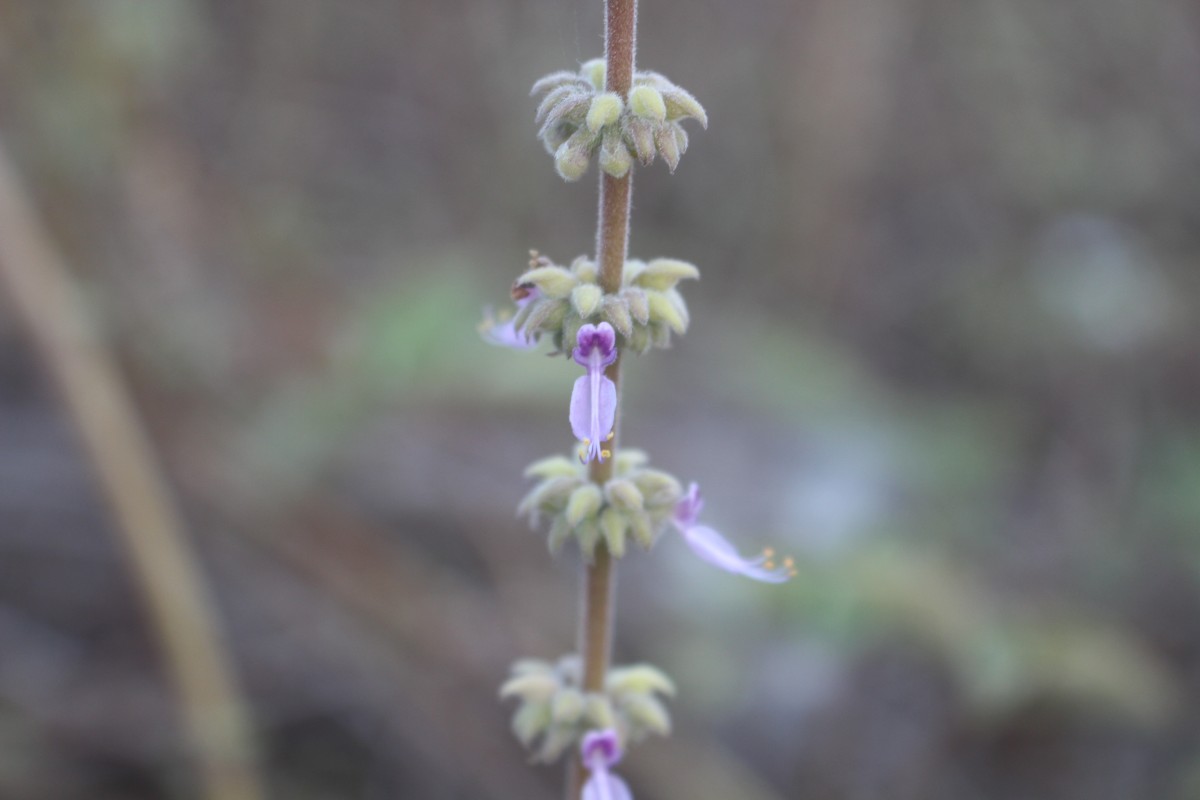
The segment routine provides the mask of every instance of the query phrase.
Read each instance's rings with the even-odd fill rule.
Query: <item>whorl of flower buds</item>
[[[509,679],[500,689],[501,698],[517,697],[520,701],[512,720],[513,731],[523,745],[533,750],[535,761],[552,762],[578,744],[589,731],[614,729],[622,742],[636,742],[651,734],[668,735],[671,729],[670,715],[660,696],[672,697],[675,693],[674,684],[666,674],[651,665],[641,664],[614,667],[607,673],[604,692],[584,692],[581,686],[581,663],[578,655],[570,654],[552,662],[524,658],[512,665]]]
[[[696,119],[706,129],[708,121],[706,111],[691,94],[656,72],[636,71],[627,99],[605,90],[605,61],[596,59],[582,65],[578,72],[561,71],[550,74],[535,82],[531,95],[545,94],[535,114],[535,123],[540,126],[538,134],[548,152],[554,156],[557,172],[567,181],[577,181],[586,171],[592,155],[599,148],[600,168],[613,177],[623,177],[632,167],[635,159],[645,167],[660,155],[673,173],[688,145],[688,135],[679,122],[688,118]]]
[[[514,281],[513,294],[519,306],[514,316],[504,318],[502,330],[493,319],[482,324],[481,332],[489,342],[524,348],[543,334],[551,338],[557,351],[567,353],[572,351],[580,328],[587,324],[609,323],[621,337],[621,345],[640,353],[655,347],[669,347],[672,334],[684,334],[690,322],[689,308],[677,288],[679,281],[699,278],[699,270],[690,263],[674,259],[630,260],[626,262],[620,290],[614,294],[605,294],[599,285],[596,264],[586,256],[577,257],[569,268],[559,266],[535,252],[531,253],[529,269]]]
[[[557,553],[569,539],[574,538],[587,558],[591,558],[598,543],[603,539],[612,555],[619,558],[625,554],[629,538],[647,550],[673,520],[677,504],[686,495],[680,482],[669,474],[646,467],[647,457],[642,451],[627,449],[616,452],[613,478],[601,487],[589,481],[586,466],[578,459],[556,455],[533,463],[525,471],[526,477],[541,479],[518,505],[518,514],[529,518],[534,527],[539,525],[543,515],[551,519],[548,542],[551,552]]]

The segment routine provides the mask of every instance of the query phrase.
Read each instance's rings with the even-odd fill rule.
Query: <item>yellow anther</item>
[[[765,562],[764,567],[769,570],[773,570],[775,567],[774,561],[769,560]]]
[[[590,446],[591,442],[592,441],[588,438],[584,438],[582,441],[585,447]]]
[[[614,439],[615,437],[615,431],[610,431],[606,438],[606,441],[610,441]]]
[[[605,449],[600,452],[601,458],[611,458],[612,454],[610,450]]]
[[[784,566],[790,569],[794,568],[794,559],[790,556],[785,558],[783,562]]]
[[[764,547],[762,553],[768,559],[774,556],[775,552],[772,547]]]

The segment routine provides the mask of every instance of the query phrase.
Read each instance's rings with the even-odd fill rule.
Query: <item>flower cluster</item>
[[[631,541],[649,550],[666,530],[673,529],[696,557],[724,571],[766,583],[783,583],[797,574],[790,558],[778,560],[770,549],[747,559],[720,532],[699,522],[703,504],[697,484],[687,486],[668,473],[651,467],[642,451],[616,448],[617,370],[622,352],[669,346],[672,334],[683,334],[689,326],[689,310],[677,287],[679,281],[700,278],[696,266],[676,259],[626,260],[615,292],[601,287],[596,262],[583,255],[564,268],[533,251],[528,268],[512,285],[513,310],[496,315],[487,311],[479,332],[489,343],[524,350],[535,348],[544,337],[585,371],[574,383],[567,417],[578,446],[577,457],[553,456],[530,464],[524,475],[538,481],[517,508],[536,527],[548,520],[548,545],[553,554],[573,539],[586,560],[599,566],[597,551],[623,558]],[[541,761],[554,761],[575,747],[588,774],[581,800],[633,800],[627,784],[612,771],[628,745],[650,734],[668,735],[672,722],[662,698],[675,695],[670,678],[650,665],[638,664],[589,673],[589,682],[604,676],[602,691],[585,691],[580,656],[568,655],[555,662],[524,660],[517,662],[499,694],[520,700],[511,724],[518,739]],[[680,121],[691,117],[707,128],[707,114],[693,96],[655,72],[635,72],[626,97],[605,90],[605,61],[599,59],[585,63],[579,72],[554,72],[535,83],[532,94],[545,94],[536,114],[540,139],[554,156],[557,173],[570,182],[582,176],[598,150],[600,168],[614,179],[626,177],[636,160],[646,166],[660,155],[673,173],[689,141]],[[608,275],[604,285],[611,288],[616,275]]]
[[[494,344],[523,349],[532,348],[542,335],[552,339],[556,351],[568,354],[576,345],[580,329],[589,323],[606,322],[621,336],[623,346],[640,353],[655,347],[669,347],[672,334],[685,333],[691,320],[687,305],[677,287],[679,281],[699,278],[699,271],[694,265],[677,259],[659,258],[645,262],[635,259],[626,261],[619,291],[608,295],[599,287],[595,262],[585,256],[577,257],[567,269],[532,250],[528,270],[516,278],[511,294],[517,306],[515,313],[500,318],[487,314],[479,329],[485,339]]]
[[[733,545],[715,529],[698,523],[703,504],[698,485],[692,482],[685,494],[679,481],[668,473],[646,466],[647,456],[639,450],[620,450],[616,453],[612,478],[602,487],[590,482],[583,464],[559,455],[537,461],[526,469],[526,476],[541,479],[519,504],[518,513],[529,517],[533,525],[538,525],[544,515],[550,518],[549,547],[554,554],[573,536],[585,557],[590,559],[602,539],[613,557],[624,557],[629,538],[648,550],[664,531],[673,527],[696,557],[725,571],[769,583],[784,583],[796,574],[792,558],[778,559],[770,548],[751,558],[741,556]]]
[[[636,742],[651,734],[668,735],[671,728],[670,715],[660,696],[675,696],[675,686],[665,674],[651,665],[641,664],[614,667],[607,674],[603,692],[586,692],[581,689],[582,669],[579,657],[573,654],[562,657],[555,663],[527,658],[512,665],[510,678],[500,689],[501,698],[517,697],[520,701],[512,720],[513,731],[522,744],[535,750],[535,759],[546,762],[554,761],[570,748],[583,740],[588,731],[609,730],[619,742]]]
[[[629,538],[648,550],[670,520],[684,492],[679,482],[668,473],[647,467],[647,455],[640,450],[622,449],[615,454],[613,477],[602,488],[589,480],[586,468],[579,460],[561,456],[553,456],[533,463],[525,471],[526,476],[541,479],[518,505],[518,514],[527,515],[534,526],[539,525],[544,515],[550,519],[549,548],[556,554],[572,536],[588,559],[601,539],[615,557],[623,557]]]
[[[649,165],[659,154],[673,173],[688,145],[688,135],[680,123],[683,119],[694,118],[707,128],[707,113],[693,96],[660,74],[653,72],[636,72],[627,98],[604,90],[606,65],[602,58],[584,63],[578,72],[560,71],[548,75],[535,82],[531,95],[546,93],[537,110],[535,120],[540,127],[538,136],[555,159],[555,166],[560,176],[568,181],[578,180],[587,170],[592,155],[598,148],[600,168],[613,177],[621,178],[632,168],[635,156],[642,165]]]

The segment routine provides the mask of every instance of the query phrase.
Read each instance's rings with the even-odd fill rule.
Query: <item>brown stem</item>
[[[602,692],[610,658],[614,610],[615,563],[605,544],[600,543],[591,564],[587,566],[582,599],[579,645],[583,663],[583,690],[589,692]],[[597,238],[597,259],[600,285],[606,293],[616,293],[621,287],[624,264],[627,256],[632,184],[632,171],[620,179],[601,173]],[[626,98],[631,87],[634,65],[637,0],[606,0],[605,34],[606,48],[606,90]],[[579,800],[586,772],[576,755],[568,767],[567,800]],[[603,486],[612,476],[613,458],[591,463],[588,475],[593,482]],[[605,372],[617,386],[619,411],[620,361],[619,357]],[[619,412],[609,449],[615,456],[618,442]]]
[[[4,152],[0,146],[0,287],[8,294],[18,322],[38,349],[58,389],[115,517],[117,533],[139,586],[177,691],[204,787],[202,795],[210,800],[259,800],[265,795],[256,771],[246,708],[240,696],[206,586],[167,487],[156,466],[152,450],[111,355],[88,320],[87,310],[68,272],[28,203]]]

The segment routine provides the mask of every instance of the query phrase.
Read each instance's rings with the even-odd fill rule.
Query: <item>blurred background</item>
[[[631,254],[693,260],[704,280],[685,287],[694,325],[672,350],[630,360],[626,370],[624,440],[707,493],[706,519],[749,552],[767,543],[796,555],[801,576],[784,588],[760,586],[704,567],[672,535],[621,563],[616,660],[655,662],[676,677],[675,736],[638,747],[621,766],[639,800],[964,800],[1200,797],[1200,183],[1200,9],[1185,0],[642,0],[638,66],[662,72],[697,95],[711,117],[672,177],[661,163],[636,173]],[[602,55],[600,0],[358,0],[5,0],[0,3],[0,141],[110,345],[184,517],[249,708],[271,798],[555,798],[562,770],[527,765],[495,690],[515,657],[553,658],[573,648],[578,561],[547,558],[543,536],[513,518],[528,461],[572,448],[565,405],[577,368],[541,355],[488,349],[474,331],[484,304],[503,306],[531,247],[562,263],[593,248],[596,173],[564,185],[535,137],[528,87],[540,75]],[[158,636],[92,467],[25,325],[0,294],[0,798],[199,798]]]

